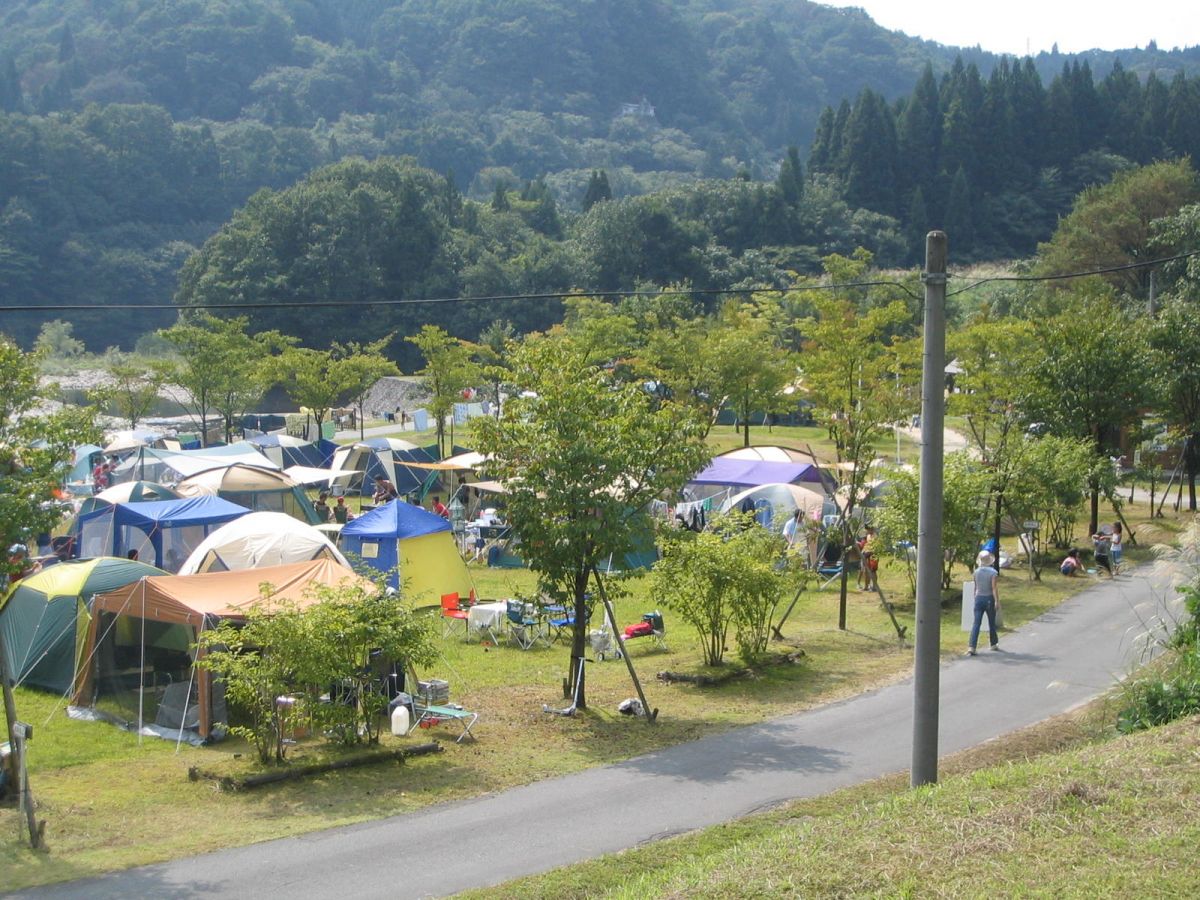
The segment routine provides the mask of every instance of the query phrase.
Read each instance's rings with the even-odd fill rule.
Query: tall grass
[[[1146,668],[1145,674],[1125,684],[1117,725],[1120,731],[1127,733],[1160,725],[1200,712],[1200,522],[1194,521],[1182,531],[1175,546],[1161,546],[1154,548],[1158,558],[1153,575],[1166,593],[1160,612],[1150,623],[1147,632],[1147,652],[1163,654],[1157,664]]]

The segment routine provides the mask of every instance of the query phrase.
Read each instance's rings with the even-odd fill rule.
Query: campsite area
[[[62,698],[39,690],[17,689],[21,716],[38,729],[27,756],[40,818],[47,820],[46,849],[31,853],[17,834],[15,810],[1,814],[12,824],[0,848],[6,887],[14,888],[75,878],[140,864],[411,811],[623,759],[719,731],[832,701],[910,674],[912,640],[900,642],[878,595],[850,588],[847,630],[838,630],[835,586],[805,590],[774,649],[800,656],[759,667],[714,687],[662,682],[657,673],[705,673],[696,633],[678,616],[665,613],[665,650],[645,638],[629,642],[629,655],[643,683],[649,704],[660,711],[656,723],[617,713],[618,703],[635,695],[624,662],[615,658],[588,663],[589,709],[569,718],[542,710],[566,705],[561,687],[570,663],[566,642],[522,650],[508,639],[463,641],[461,628],[437,639],[438,659],[418,676],[447,680],[452,701],[481,714],[472,731],[477,740],[456,743],[457,732],[448,728],[421,729],[407,738],[383,733],[382,748],[399,749],[437,740],[443,752],[398,763],[385,762],[255,789],[224,791],[215,779],[188,780],[191,768],[216,777],[237,778],[263,770],[250,746],[238,737],[199,747],[130,734],[106,723],[68,720]],[[1034,583],[1017,568],[1005,579],[1004,626],[1017,628],[1091,582],[1090,578],[1064,579],[1051,567]],[[471,564],[469,574],[480,600],[534,596],[537,578],[526,569]],[[1144,496],[1124,509],[1140,540],[1126,558],[1146,558],[1148,543],[1169,539],[1179,521],[1170,517],[1153,522]],[[656,608],[643,575],[611,581],[619,627]],[[881,566],[879,585],[912,636],[913,604],[904,567],[893,559]],[[292,766],[365,752],[299,736],[284,764]],[[960,655],[966,640],[959,627],[959,605],[948,598],[943,607],[942,654]],[[818,429],[777,429],[772,438],[801,446],[818,442]],[[731,656],[725,668],[738,669],[742,664]],[[441,610],[431,606],[423,613],[436,618]],[[734,443],[727,431],[714,439]]]

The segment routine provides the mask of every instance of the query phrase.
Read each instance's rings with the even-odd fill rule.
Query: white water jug
[[[410,715],[408,707],[403,705],[398,705],[393,711],[391,715],[391,733],[395,736],[402,736],[408,733],[410,725]]]

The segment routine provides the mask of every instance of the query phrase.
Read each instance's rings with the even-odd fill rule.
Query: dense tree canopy
[[[615,0],[442,3],[431,0],[111,0],[31,0],[0,9],[0,294],[32,307],[95,306],[96,312],[72,310],[78,336],[96,351],[171,323],[171,311],[144,312],[142,305],[169,301],[182,262],[259,189],[286,190],[315,169],[351,157],[409,156],[444,180],[428,193],[455,236],[427,290],[478,295],[597,286],[590,275],[624,285],[646,278],[764,284],[763,257],[786,270],[817,271],[820,256],[866,245],[882,263],[917,258],[920,237],[933,225],[954,223],[959,255],[1025,254],[1048,235],[1076,190],[1130,163],[1195,152],[1197,50],[1089,53],[1087,65],[1052,52],[1018,64],[972,49],[961,52],[880,29],[862,11],[776,0],[691,0],[671,4]],[[563,244],[573,214],[600,199],[658,193],[647,205],[613,211],[593,225],[632,221],[639,229],[622,266]],[[46,316],[38,312],[13,314],[5,326],[28,347]],[[459,193],[483,201],[502,183],[506,209],[464,207]],[[513,310],[500,308],[458,324],[463,337]],[[535,235],[509,239],[518,221]],[[857,96],[837,113],[819,107]],[[810,166],[800,158],[816,134]]]

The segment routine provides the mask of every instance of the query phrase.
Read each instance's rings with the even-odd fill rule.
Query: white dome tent
[[[179,572],[184,575],[261,568],[327,558],[349,567],[347,559],[321,531],[284,513],[264,511],[248,514],[214,531],[188,557]]]

